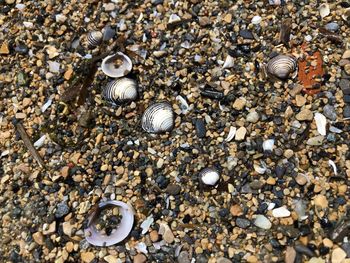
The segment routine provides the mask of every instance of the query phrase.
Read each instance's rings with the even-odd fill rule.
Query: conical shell
[[[220,176],[217,170],[213,168],[205,168],[201,170],[199,175],[201,180],[204,184],[212,186],[216,185],[220,178]]]
[[[165,132],[170,131],[173,129],[174,125],[174,113],[171,105],[167,102],[159,102],[154,104],[153,104],[146,109],[142,117],[142,127],[146,132],[153,133],[161,133]]]
[[[116,54],[111,55],[104,58],[101,64],[101,68],[104,74],[105,74],[110,77],[115,78],[119,78],[124,76],[128,74],[132,69],[132,62],[130,58],[128,56],[121,52],[117,52]],[[118,65],[117,62],[121,62]]]
[[[297,61],[295,57],[288,55],[278,55],[269,60],[267,64],[267,70],[268,74],[283,80],[288,78],[292,73],[296,72],[297,66]]]
[[[138,94],[137,89],[137,84],[135,80],[128,78],[123,78],[117,79],[110,82],[107,85],[103,90],[102,94],[103,96],[106,100],[116,104],[134,100],[136,99]]]
[[[87,36],[88,47],[93,48],[100,45],[102,41],[103,37],[103,34],[99,31],[91,31]]]

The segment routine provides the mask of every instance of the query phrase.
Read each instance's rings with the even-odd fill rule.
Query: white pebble
[[[265,229],[269,229],[273,226],[272,225],[268,218],[267,218],[263,215],[257,215],[254,222],[254,225],[260,228]]]
[[[266,151],[272,151],[273,149],[274,143],[274,139],[267,139],[269,140],[265,140],[263,143],[263,150]]]
[[[261,23],[262,19],[261,17],[257,15],[258,16],[254,16],[251,21],[251,23],[256,25]]]
[[[44,144],[46,137],[46,135],[41,136],[34,144],[34,147],[38,149],[39,148]]]
[[[272,215],[277,218],[284,217],[289,217],[291,213],[290,212],[287,208],[283,207],[280,207],[272,210]]]

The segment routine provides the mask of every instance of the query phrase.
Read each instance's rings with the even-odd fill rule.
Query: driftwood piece
[[[280,35],[280,42],[284,44],[285,46],[289,47],[290,36],[291,32],[292,20],[291,18],[286,18],[288,19],[284,19],[281,24]]]

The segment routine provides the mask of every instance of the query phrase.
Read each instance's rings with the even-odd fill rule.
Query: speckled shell
[[[283,80],[288,78],[292,73],[296,71],[297,67],[297,61],[295,57],[288,55],[277,55],[268,61],[267,66],[267,70],[268,74]]]
[[[99,31],[91,31],[87,36],[88,47],[93,48],[100,45],[102,41],[103,37],[103,34]]]
[[[219,180],[220,176],[217,170],[213,168],[205,168],[201,170],[199,174],[200,180],[206,185],[208,185],[212,186],[216,185]]]
[[[110,82],[107,85],[103,90],[102,94],[104,98],[108,101],[116,104],[134,100],[136,99],[138,94],[137,89],[137,84],[135,80],[128,78],[123,78],[117,79]]]
[[[171,105],[167,102],[159,102],[153,104],[147,108],[143,114],[141,122],[142,122],[142,127],[146,132],[151,133],[161,133],[165,132],[170,131],[173,129],[174,125],[174,113]]]

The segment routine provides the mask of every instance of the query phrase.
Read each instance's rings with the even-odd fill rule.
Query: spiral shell
[[[103,73],[110,77],[115,78],[123,77],[124,76],[128,74],[132,69],[132,62],[130,58],[128,56],[121,52],[117,52],[117,53],[106,57],[102,60],[101,67]]]
[[[124,77],[124,78],[117,79],[110,82],[107,85],[103,90],[102,95],[106,100],[116,104],[134,100],[136,99],[138,94],[137,89],[137,84],[135,80],[128,78]]]
[[[268,61],[267,66],[267,70],[268,74],[283,80],[288,78],[292,73],[296,71],[297,67],[297,61],[295,57],[288,55],[277,55]]]
[[[217,170],[213,168],[205,168],[201,170],[199,174],[200,179],[203,183],[207,185],[212,186],[216,185],[219,180],[220,176]]]
[[[99,31],[91,31],[87,36],[87,40],[89,48],[93,48],[100,45],[102,41],[103,37],[103,34]]]
[[[173,129],[174,125],[174,113],[171,105],[167,102],[159,102],[153,104],[147,108],[143,114],[141,122],[142,123],[142,127],[146,132],[151,133],[161,133],[165,132],[170,131]]]

